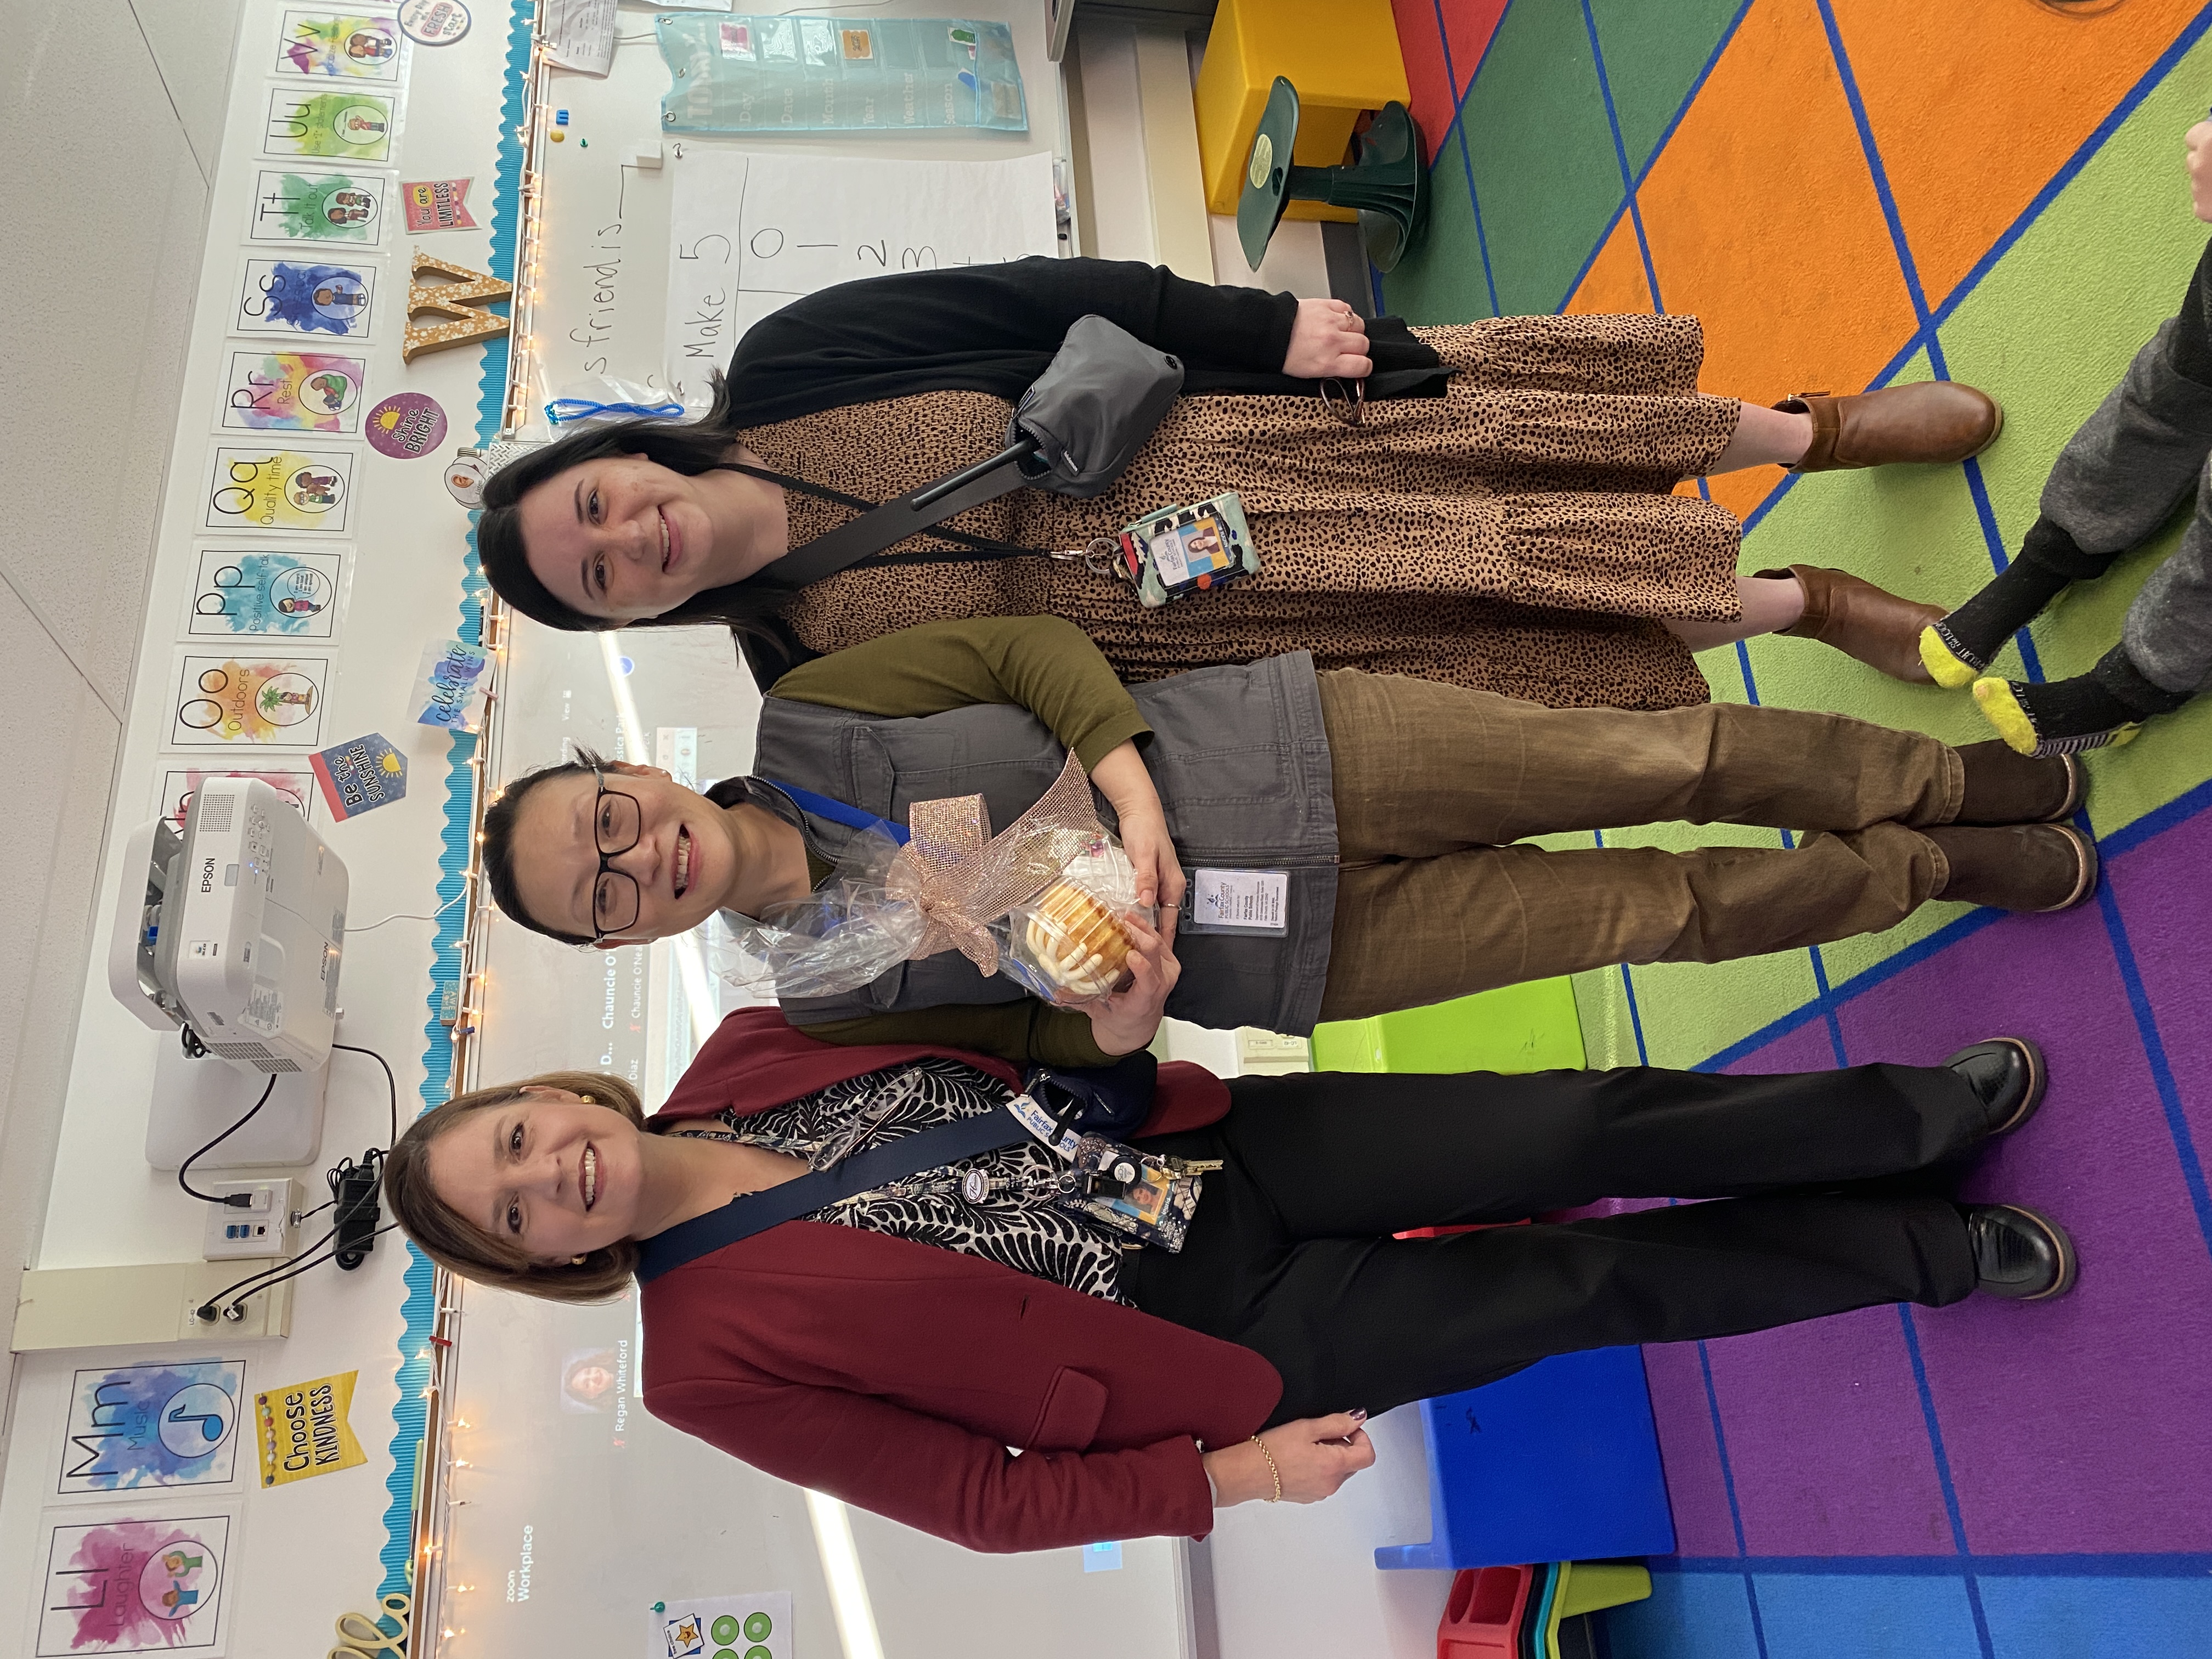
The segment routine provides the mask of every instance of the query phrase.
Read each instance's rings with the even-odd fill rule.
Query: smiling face
[[[638,456],[611,456],[572,465],[528,490],[519,501],[520,526],[531,571],[557,599],[579,613],[622,623],[661,615],[718,581],[715,575],[733,550],[718,544],[735,538],[734,527],[719,524],[710,485]]]
[[[562,933],[612,942],[639,942],[679,934],[706,921],[734,884],[738,866],[735,842],[722,809],[658,771],[615,763],[607,769],[608,795],[603,798],[590,771],[562,775],[535,786],[520,805],[509,847],[517,892],[531,920]],[[600,868],[599,847],[618,845],[635,831],[635,844],[607,858],[605,873]],[[629,883],[636,884],[636,915],[629,918]],[[635,810],[613,796],[618,792],[635,803]]]
[[[514,1101],[466,1114],[431,1141],[425,1158],[429,1182],[438,1198],[466,1220],[547,1264],[561,1263],[635,1236],[643,1191],[639,1130],[623,1113],[564,1091],[532,1085]]]

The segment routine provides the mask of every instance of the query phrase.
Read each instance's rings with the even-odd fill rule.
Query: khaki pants
[[[1828,714],[1721,703],[1652,712],[1553,708],[1442,683],[1343,670],[1320,675],[1321,703],[1332,753],[1341,868],[1322,1020],[1356,1018],[1510,984],[1626,962],[1717,961],[1804,946],[1891,927],[1942,890],[1949,872],[1941,850],[1913,827],[1948,823],[1961,806],[1964,767],[1957,751],[1929,737]],[[1680,854],[1627,847],[1556,852],[1512,843],[1528,836],[1674,820],[1761,825],[1803,832],[1795,849],[1716,847]]]

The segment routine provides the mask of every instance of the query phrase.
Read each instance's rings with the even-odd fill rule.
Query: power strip
[[[250,1202],[243,1206],[209,1204],[202,1256],[210,1261],[289,1256],[295,1248],[292,1217],[297,1202],[295,1181],[289,1177],[274,1179],[207,1182],[206,1190],[219,1197],[239,1194],[249,1194]]]

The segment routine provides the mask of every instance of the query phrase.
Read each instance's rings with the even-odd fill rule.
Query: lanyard
[[[803,810],[854,829],[879,828],[902,847],[909,842],[910,832],[907,826],[882,818],[819,793],[771,779],[761,779],[787,795]]]

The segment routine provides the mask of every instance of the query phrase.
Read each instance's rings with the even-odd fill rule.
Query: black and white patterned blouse
[[[915,1240],[995,1262],[1103,1299],[1119,1301],[1121,1249],[1117,1234],[1053,1202],[1060,1165],[1040,1144],[1027,1139],[1017,1145],[958,1161],[830,1205],[805,1218]],[[1011,1098],[1012,1091],[988,1073],[954,1060],[933,1057],[853,1078],[777,1108],[743,1117],[727,1109],[711,1120],[723,1127],[702,1132],[714,1139],[751,1145],[805,1159],[813,1169],[827,1168],[846,1157],[950,1121],[985,1114]]]

